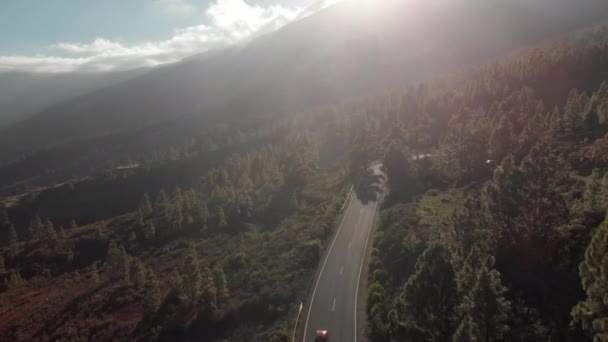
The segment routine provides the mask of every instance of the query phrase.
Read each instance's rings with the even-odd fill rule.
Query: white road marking
[[[334,245],[337,239],[342,228],[349,211],[351,207],[352,201],[352,195],[349,203],[338,230],[333,240],[329,250],[327,254],[323,264],[316,282],[308,309],[308,312],[304,329],[303,341],[306,342],[306,337],[307,327],[310,316],[311,311],[317,289],[326,264],[328,260]],[[351,192],[352,194],[352,187]]]
[[[349,250],[351,247],[351,242],[349,242],[348,247]]]
[[[340,273],[341,276],[343,272],[343,266],[341,266]]]
[[[335,312],[336,299],[334,298],[332,310],[332,312]]]

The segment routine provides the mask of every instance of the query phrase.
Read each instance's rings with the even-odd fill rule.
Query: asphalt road
[[[305,311],[303,341],[307,342],[314,341],[316,330],[328,330],[330,342],[356,342],[357,338],[356,333],[356,307],[359,281],[363,267],[363,262],[366,249],[371,247],[370,234],[377,203],[374,199],[364,204],[353,191],[345,209],[345,214],[323,263],[320,273],[316,281],[308,311]],[[380,174],[379,165],[374,168],[374,174]]]

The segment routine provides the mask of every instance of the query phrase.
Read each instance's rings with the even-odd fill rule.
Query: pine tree
[[[130,241],[132,242],[137,240],[137,237],[135,232],[133,231],[130,233],[129,240]]]
[[[506,156],[510,153],[512,153],[516,150],[515,141],[513,130],[513,126],[508,116],[504,115],[501,118],[498,125],[494,130],[490,138],[489,145],[489,151],[488,151],[490,158],[495,160],[500,161]]]
[[[221,266],[217,265],[213,270],[214,276],[214,281],[216,286],[217,292],[217,301],[220,305],[224,303],[228,300],[229,296],[229,291],[227,287],[227,283],[226,279],[225,274]]]
[[[14,239],[16,241],[16,233],[14,227],[9,218],[7,213],[4,209],[0,209],[0,246],[6,245],[10,245]]]
[[[172,227],[174,230],[178,230],[182,228],[184,220],[182,205],[176,203],[173,210],[171,219]]]
[[[145,266],[142,261],[134,257],[131,263],[131,271],[132,275],[131,278],[136,289],[139,290],[143,290],[146,284],[147,270]]]
[[[181,269],[174,268],[171,275],[171,288],[176,292],[179,297],[184,297],[183,278],[181,274]]]
[[[594,169],[592,174],[587,183],[583,197],[584,205],[586,210],[592,213],[598,213],[602,215],[606,214],[606,204],[604,198],[603,198],[605,190],[604,187],[604,176],[599,169]]]
[[[69,248],[67,256],[67,261],[68,263],[72,263],[74,259],[74,254],[71,248],[70,250]]]
[[[122,273],[120,272],[121,266],[122,256],[121,251],[114,240],[111,240],[109,244],[108,249],[106,260],[107,270],[111,278],[119,275]]]
[[[218,305],[217,298],[217,290],[215,284],[213,273],[209,267],[205,267],[201,273],[200,280],[200,291],[199,308],[203,316],[210,317],[214,314],[217,309]]]
[[[100,279],[100,278],[97,266],[95,265],[93,265],[91,272],[91,279],[95,284],[99,283]]]
[[[197,253],[193,245],[190,245],[187,252],[182,265],[182,270],[181,274],[183,293],[185,300],[191,303],[196,303],[200,295],[202,277]]]
[[[472,288],[468,291],[463,288],[465,295],[459,311],[466,313],[461,324],[472,326],[467,322],[463,322],[470,317],[474,323],[477,341],[484,342],[502,341],[509,328],[507,324],[511,307],[511,303],[505,298],[506,288],[502,285],[499,272],[494,269],[494,259],[490,256],[486,256],[481,267],[476,273],[476,278]]]
[[[54,225],[50,219],[47,219],[45,223],[45,237],[50,240],[53,241],[57,240],[57,234]]]
[[[0,254],[0,271],[4,271],[5,265],[5,261],[3,255]]]
[[[155,238],[156,234],[156,229],[154,225],[151,221],[148,221],[146,224],[145,229],[145,233],[144,235],[147,240],[150,240]]]
[[[10,224],[8,228],[8,240],[9,246],[16,246],[18,239],[17,233],[15,229],[14,225]]]
[[[199,209],[198,216],[199,223],[200,222],[204,224],[204,225],[207,224],[209,216],[209,212],[208,208],[207,203],[202,203],[202,204]]]
[[[598,342],[608,340],[608,303],[607,299],[608,289],[608,215],[605,220],[598,230],[594,233],[593,237],[585,253],[585,257],[579,268],[579,273],[581,280],[582,286],[587,296],[585,300],[578,303],[573,309],[571,313],[573,320],[573,325],[579,326]]]
[[[227,222],[226,217],[224,211],[224,209],[220,207],[218,213],[217,217],[218,222],[218,226],[219,228],[223,228],[227,226],[228,223]]]
[[[478,332],[477,326],[470,315],[466,315],[461,322],[456,331],[452,339],[453,342],[479,342],[478,336],[480,335],[479,330]]]
[[[582,128],[583,124],[583,115],[587,102],[587,98],[585,94],[580,92],[576,89],[574,89],[570,92],[564,111],[564,127],[567,133],[571,134],[575,133]]]
[[[130,285],[131,283],[130,271],[131,269],[131,261],[129,256],[122,246],[120,249],[120,258],[119,271],[122,278],[123,283],[126,285]]]
[[[519,230],[522,237],[534,236],[546,241],[554,233],[554,229],[564,222],[567,218],[568,210],[567,204],[563,196],[562,188],[568,183],[568,174],[567,165],[564,160],[551,149],[548,144],[541,142],[534,147],[529,154],[522,162],[520,167],[522,176],[524,180],[518,190],[523,195],[519,204],[522,221]]]
[[[144,303],[145,307],[148,312],[156,312],[159,308],[162,300],[162,296],[156,275],[152,269],[148,269],[146,276],[144,288]]]
[[[139,209],[136,214],[136,225],[140,227],[144,225],[144,215],[141,209]]]
[[[155,200],[154,209],[157,213],[163,216],[166,216],[167,210],[169,203],[168,198],[165,191],[161,189]]]
[[[20,286],[25,282],[21,276],[18,272],[11,272],[7,282],[7,287],[10,288],[16,288]]]
[[[448,252],[445,247],[436,243],[434,243],[425,250],[416,263],[416,273],[410,277],[396,301],[393,309],[389,314],[392,338],[396,340],[431,341],[446,341],[450,339],[455,329],[455,308],[458,296],[454,271]]]
[[[31,220],[29,228],[30,234],[30,238],[34,240],[38,240],[44,237],[45,236],[44,227],[40,218],[37,214],[32,221]]]
[[[148,193],[145,193],[140,203],[139,209],[141,210],[143,214],[147,216],[151,214],[153,211],[152,205],[149,197]]]
[[[551,133],[555,135],[559,134],[563,132],[563,124],[562,117],[561,113],[557,107],[556,106],[550,117],[550,129]]]

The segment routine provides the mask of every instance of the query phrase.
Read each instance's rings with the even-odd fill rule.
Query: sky
[[[2,0],[0,10],[0,72],[15,71],[47,72],[102,71],[125,70],[140,67],[147,67],[177,61],[194,54],[244,41],[258,34],[269,32],[301,17],[317,0],[105,0],[101,1],[69,0]],[[337,0],[325,0],[328,6]]]

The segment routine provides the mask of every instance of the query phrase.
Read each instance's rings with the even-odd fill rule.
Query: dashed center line
[[[349,250],[351,247],[351,242],[349,242],[348,247]]]
[[[343,272],[343,266],[341,266],[340,273],[341,276]]]
[[[332,312],[335,312],[336,299],[334,298],[332,310]]]

